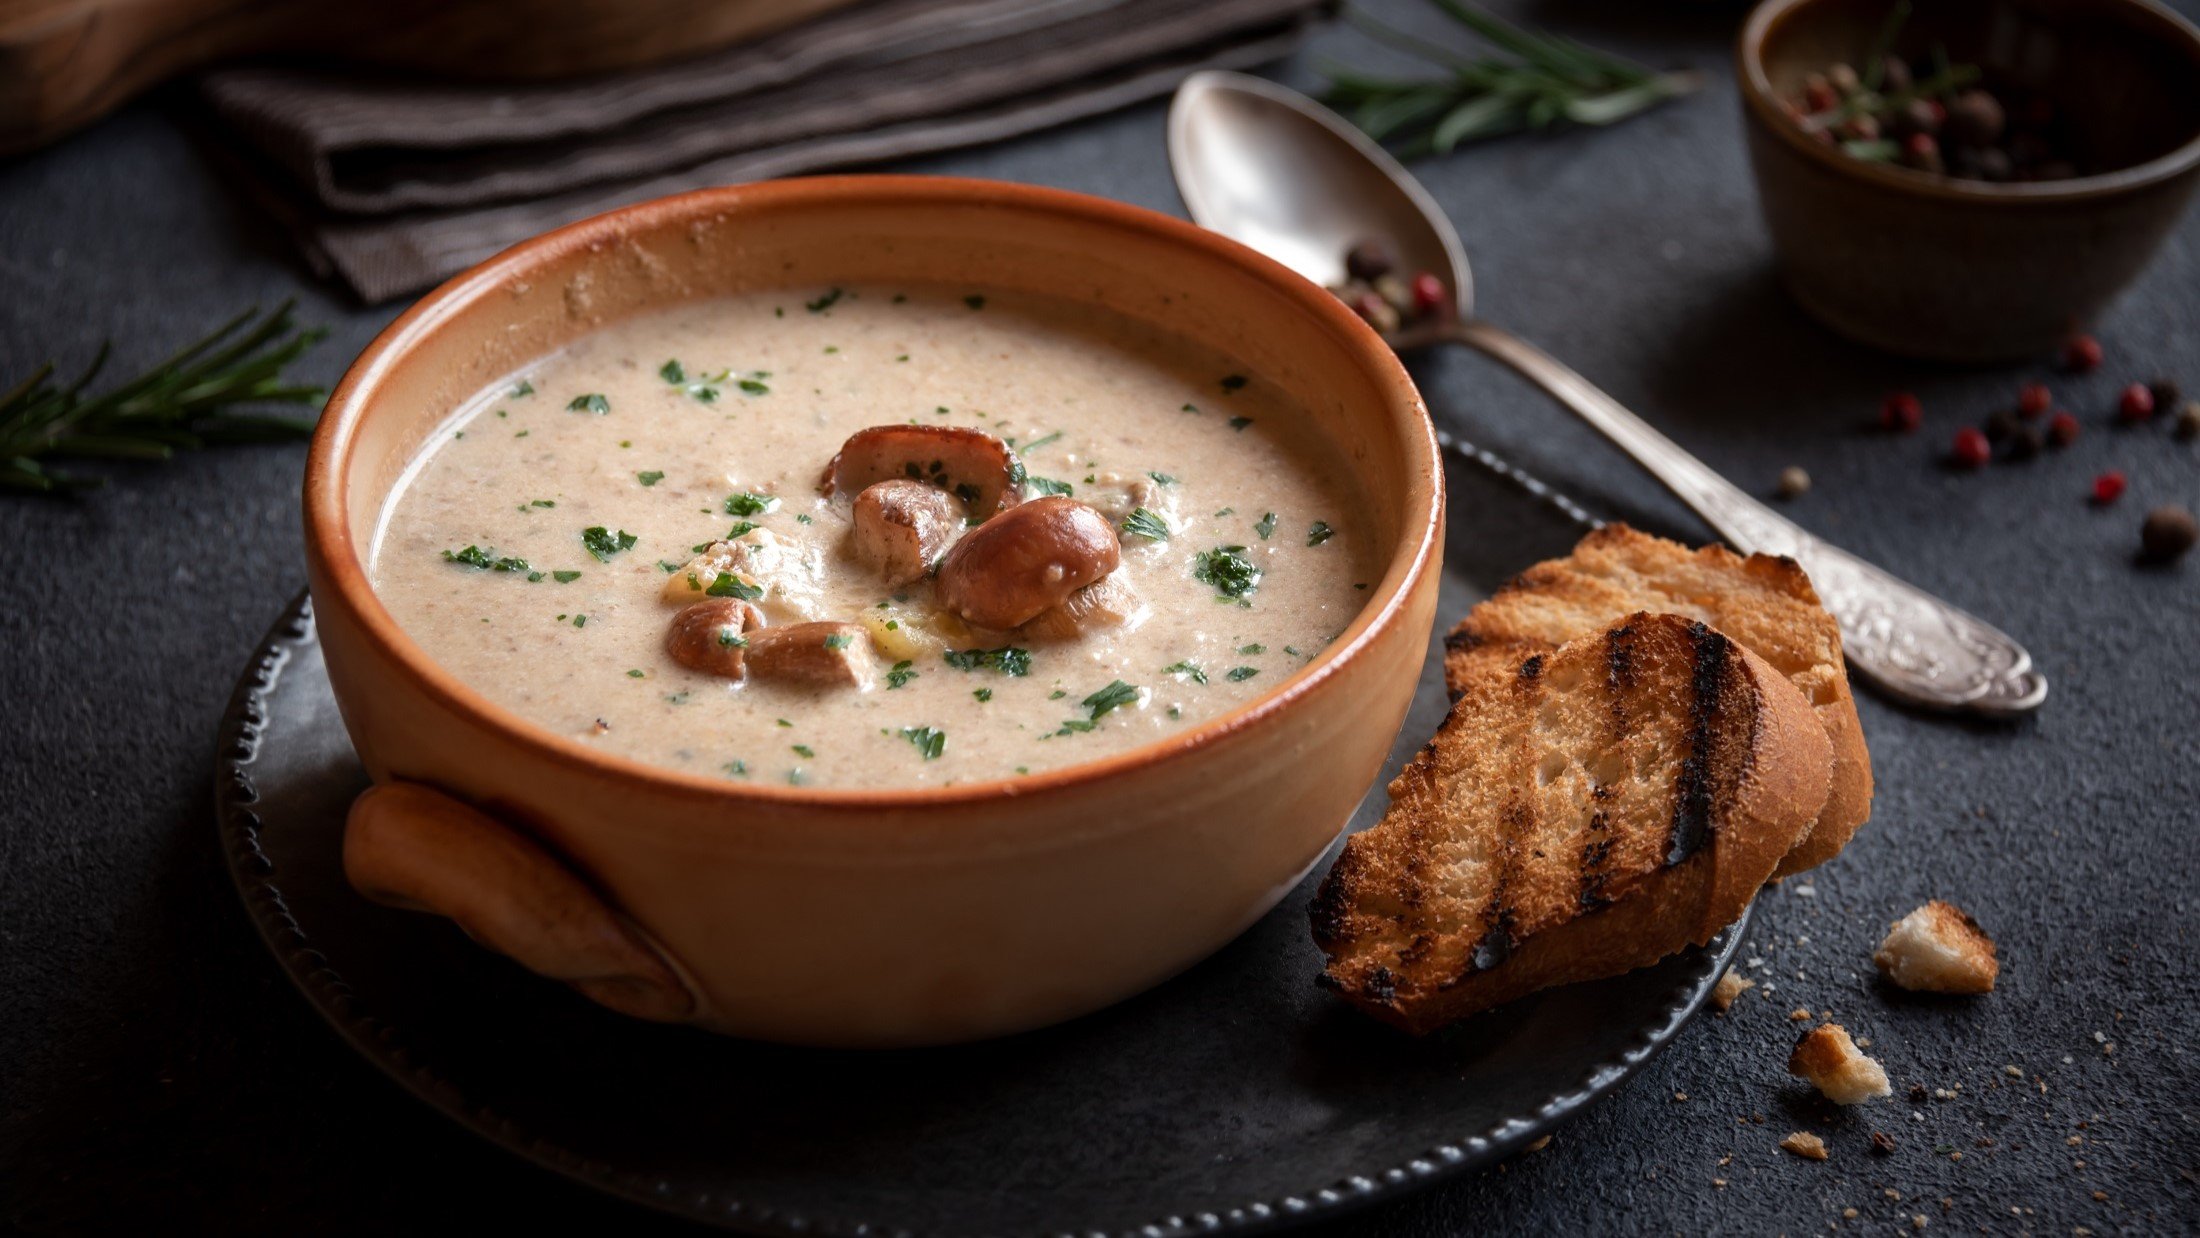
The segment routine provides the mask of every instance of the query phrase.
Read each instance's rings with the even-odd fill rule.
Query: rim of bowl
[[[2192,135],[2181,145],[2147,162],[2098,174],[2056,181],[1994,183],[1925,174],[1888,164],[1863,162],[1843,155],[1836,149],[1811,140],[1784,114],[1763,63],[1762,48],[1778,25],[1800,10],[1821,0],[1764,0],[1753,9],[1737,37],[1736,57],[1741,90],[1751,113],[1791,147],[1836,172],[1923,197],[1989,205],[2060,203],[2109,196],[2155,185],[2200,165],[2200,116],[2194,116]],[[2180,38],[2186,55],[2200,71],[2200,28],[2156,0],[2103,0],[2154,22]]]
[[[618,208],[525,240],[447,280],[386,326],[348,367],[331,395],[311,442],[303,483],[304,539],[342,602],[357,616],[366,638],[450,709],[539,749],[613,779],[635,780],[705,798],[857,810],[989,802],[1098,782],[1157,762],[1191,755],[1293,706],[1334,675],[1398,619],[1414,587],[1428,572],[1442,539],[1446,498],[1440,453],[1426,407],[1398,356],[1338,298],[1253,249],[1158,211],[1066,190],[973,178],[839,174],[699,189]],[[822,200],[840,203],[983,205],[1047,213],[1206,252],[1255,276],[1317,319],[1388,393],[1383,406],[1401,425],[1407,476],[1421,479],[1428,498],[1418,511],[1407,511],[1381,576],[1343,634],[1276,689],[1178,734],[1108,756],[1029,774],[942,786],[871,790],[733,783],[605,752],[548,729],[485,697],[437,662],[405,633],[370,586],[364,561],[350,535],[347,457],[360,419],[382,383],[416,343],[441,329],[447,318],[555,259],[606,241],[740,210],[755,202],[795,203]]]

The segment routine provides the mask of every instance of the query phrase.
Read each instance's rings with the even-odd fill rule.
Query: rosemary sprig
[[[1463,0],[1431,0],[1443,12],[1500,55],[1468,57],[1433,48],[1426,39],[1389,26],[1358,9],[1348,11],[1348,20],[1368,35],[1446,70],[1438,78],[1396,78],[1360,73],[1337,65],[1324,68],[1330,82],[1323,101],[1344,112],[1359,128],[1408,156],[1449,151],[1463,142],[1568,124],[1607,126],[1700,88],[1701,76],[1693,72],[1658,72],[1560,36],[1520,28]]]
[[[65,388],[53,385],[54,365],[49,363],[0,396],[0,489],[48,493],[99,486],[105,479],[50,468],[43,461],[49,457],[162,460],[179,451],[224,444],[289,440],[310,434],[314,419],[234,411],[241,405],[270,403],[314,406],[323,399],[322,388],[287,383],[281,371],[325,336],[325,330],[296,328],[289,300],[263,318],[257,308],[249,309],[142,374],[96,396],[84,395],[111,352],[105,343],[84,373]]]

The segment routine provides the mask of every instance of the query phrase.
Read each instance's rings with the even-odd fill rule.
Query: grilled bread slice
[[[1446,680],[1455,701],[1482,682],[1502,684],[1522,658],[1607,626],[1625,614],[1642,610],[1691,616],[1726,634],[1788,677],[1811,703],[1834,748],[1833,788],[1817,822],[1774,873],[1783,877],[1814,867],[1838,854],[1870,814],[1873,783],[1869,756],[1846,675],[1838,626],[1822,607],[1805,573],[1791,558],[1757,555],[1744,558],[1718,545],[1697,550],[1614,523],[1586,536],[1568,557],[1535,564],[1467,615],[1446,638]]]
[[[1635,614],[1606,629],[1516,663],[1505,685],[1478,683],[1390,787],[1391,807],[1378,825],[1349,839],[1311,908],[1314,936],[1329,958],[1325,982],[1377,1017],[1419,1034],[1551,985],[1621,974],[1708,939],[1736,917],[1821,810],[1831,778],[1832,748],[1806,700],[1783,675],[1715,630],[1682,616]]]

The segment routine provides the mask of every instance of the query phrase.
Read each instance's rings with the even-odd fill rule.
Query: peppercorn
[[[1839,136],[1846,140],[1859,141],[1873,141],[1881,136],[1881,126],[1875,117],[1867,113],[1860,113],[1844,121],[1839,127]]]
[[[2173,425],[2173,436],[2180,441],[2190,441],[2200,436],[2200,401],[2188,401],[2182,407]]]
[[[1984,432],[1990,443],[1999,444],[2004,443],[2015,434],[2022,424],[2013,413],[2005,410],[1992,413],[1983,426]]]
[[[1417,317],[1447,317],[1454,307],[1450,294],[1443,281],[1435,273],[1424,270],[1415,274],[1410,284],[1414,312]]]
[[[2148,513],[2142,525],[2141,534],[2142,556],[2150,562],[2165,563],[2178,559],[2191,549],[2200,537],[2200,529],[2191,510],[2172,504],[2158,507]]]
[[[2073,373],[2087,373],[2098,367],[2103,359],[2102,347],[2094,337],[2086,334],[2078,334],[2070,337],[2066,342],[2063,355],[2064,367]]]
[[[2176,381],[2165,376],[2157,376],[2148,383],[2148,388],[2158,411],[2170,409],[2179,403],[2181,392],[2179,385]]]
[[[1357,279],[1371,281],[1390,272],[1395,264],[1388,246],[1376,239],[1367,239],[1357,243],[1348,250],[1344,260],[1348,274]]]
[[[2092,484],[2092,499],[2098,505],[2105,505],[2113,503],[2125,492],[2128,483],[2124,474],[2117,470],[2108,470],[2096,476]]]
[[[1944,170],[1939,144],[1932,135],[1917,131],[1904,140],[1901,152],[1903,165],[1919,171],[1938,174]]]
[[[1883,429],[1898,433],[1908,433],[1917,429],[1921,423],[1922,415],[1921,404],[1915,395],[1905,392],[1894,392],[1885,397],[1880,412],[1880,424]]]
[[[2120,419],[2127,423],[2135,423],[2151,419],[2157,409],[2153,393],[2146,384],[2132,383],[2123,390],[2119,399],[2118,412]]]
[[[2076,418],[2066,411],[2058,410],[2050,420],[2047,433],[2049,443],[2057,449],[2069,446],[2079,435],[2080,427]]]
[[[1946,134],[1955,141],[1968,146],[1983,147],[1990,145],[2000,137],[2006,124],[2006,113],[1999,100],[1987,90],[1973,88],[1961,92],[1947,106]]]
[[[1360,293],[1351,305],[1355,312],[1379,332],[1387,334],[1397,330],[1401,321],[1399,313],[1373,291]]]
[[[1827,69],[1826,78],[1835,91],[1845,97],[1856,92],[1860,86],[1860,79],[1856,70],[1846,63],[1835,63]]]
[[[1950,459],[1952,463],[1961,468],[1974,469],[1982,467],[1988,463],[1991,457],[1991,446],[1984,433],[1975,427],[1963,427],[1957,431],[1952,442]]]
[[[2044,448],[2044,436],[2037,426],[2027,423],[2019,423],[2005,444],[2005,452],[2012,460],[2027,460],[2037,457]]]
[[[1414,309],[1411,290],[1405,281],[1395,274],[1386,274],[1373,279],[1373,291],[1402,316]]]
[[[1811,73],[1805,77],[1804,92],[1805,105],[1813,113],[1826,111],[1837,105],[1839,98],[1827,76],[1819,73]]]
[[[2052,396],[2048,387],[2043,384],[2035,382],[2026,384],[2020,389],[2017,405],[2018,412],[2028,418],[2035,418],[2048,410],[2052,401]]]
[[[1912,99],[1898,110],[1893,118],[1894,128],[1905,135],[1914,134],[1933,135],[1937,133],[1941,120],[1942,113],[1930,100]]]
[[[1783,469],[1779,475],[1777,487],[1777,495],[1783,499],[1794,499],[1808,492],[1812,485],[1810,475],[1799,466],[1790,466]]]

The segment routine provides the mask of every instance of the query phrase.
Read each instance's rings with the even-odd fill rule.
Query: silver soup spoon
[[[1790,556],[1801,564],[1841,630],[1848,663],[1902,700],[1931,708],[2004,717],[2037,708],[2048,687],[2023,647],[1993,626],[1802,529],[1720,476],[1568,367],[1502,328],[1474,316],[1471,274],[1457,234],[1433,199],[1389,154],[1351,125],[1303,95],[1264,79],[1221,70],[1189,76],[1175,95],[1169,119],[1169,156],[1180,193],[1196,223],[1255,248],[1317,283],[1333,287],[1345,280],[1344,254],[1362,240],[1385,242],[1406,271],[1448,272],[1457,312],[1443,321],[1408,327],[1387,338],[1400,350],[1438,342],[1465,344],[1509,365],[1612,440],[1677,495],[1738,550]]]

